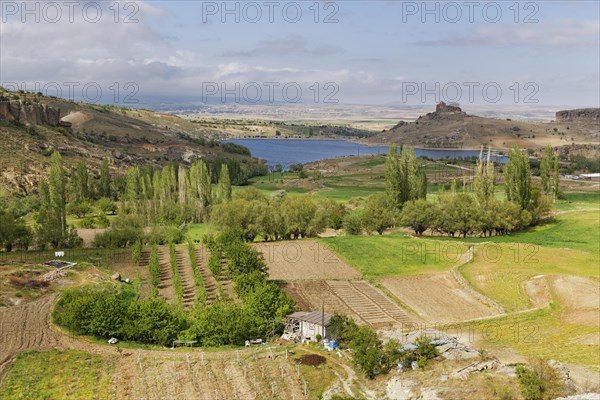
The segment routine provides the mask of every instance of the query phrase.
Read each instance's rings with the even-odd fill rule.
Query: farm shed
[[[328,328],[332,315],[317,310],[308,312],[301,311],[292,313],[287,316],[287,323],[282,338],[290,340],[313,341],[317,341],[316,336],[320,334],[322,338],[328,338]]]

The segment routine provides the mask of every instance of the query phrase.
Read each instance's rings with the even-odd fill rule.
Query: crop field
[[[399,326],[415,322],[418,318],[402,308],[380,290],[369,283],[365,281],[335,280],[303,280],[299,281],[279,282],[280,286],[291,296],[296,300],[299,307],[305,310],[317,310],[324,307],[326,313],[337,313],[353,317],[359,324],[366,325],[376,328]]]
[[[294,398],[299,399],[304,398],[304,379],[291,358],[286,359],[284,353],[262,352],[257,354],[245,352],[234,352],[215,354],[192,351],[173,358],[159,355],[146,356],[142,353],[132,352],[129,356],[121,358],[117,364],[115,377],[118,390],[117,398],[129,398],[162,399],[166,398],[237,399],[249,399],[253,398],[268,399]]]
[[[441,272],[428,274],[420,274],[412,276],[383,278],[381,284],[395,296],[417,313],[420,317],[430,323],[445,323],[485,317],[499,314],[498,310],[483,302],[459,284],[450,272]]]
[[[361,277],[360,273],[340,259],[337,255],[317,241],[311,240],[301,240],[303,241],[269,242],[255,244],[255,248],[262,253],[268,268],[270,279],[277,280],[329,279],[356,279]]]
[[[162,297],[169,302],[177,301],[174,286],[174,271],[178,274],[182,288],[182,305],[186,308],[191,308],[198,296],[193,267],[187,247],[177,247],[175,251],[176,270],[171,264],[169,247],[161,246],[158,250],[158,258],[160,269],[158,288],[158,295]],[[226,276],[225,268],[220,276],[214,277],[208,266],[208,259],[211,253],[203,246],[194,246],[194,252],[203,287],[206,292],[206,303],[210,304],[216,301],[219,296],[219,288],[221,287],[233,297],[233,284]],[[141,296],[145,297],[149,291],[148,288],[150,284],[147,278],[150,261],[150,250],[143,250],[139,265],[125,271],[132,273],[136,270],[142,277]]]
[[[442,271],[448,270],[452,267],[462,262],[464,253],[468,250],[466,245],[455,241],[439,241],[428,239],[416,239],[400,234],[391,234],[380,236],[343,236],[331,238],[323,238],[319,241],[323,243],[350,265],[357,269],[365,276],[371,278],[379,278],[393,276],[402,276]]]

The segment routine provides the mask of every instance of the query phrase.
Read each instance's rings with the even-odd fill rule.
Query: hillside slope
[[[370,138],[370,142],[381,143],[395,142],[419,147],[440,148],[478,148],[482,145],[489,144],[496,148],[507,148],[513,145],[518,145],[522,148],[536,148],[549,144],[553,146],[561,146],[567,144],[597,144],[600,139],[600,122],[599,109],[588,109],[557,112],[556,121],[548,123],[489,118],[466,114],[460,107],[447,105],[442,102],[436,106],[436,111],[420,117],[413,122],[400,121],[395,127]]]
[[[49,163],[49,156],[54,149],[62,154],[68,167],[84,158],[92,171],[97,171],[103,159],[108,159],[112,170],[121,172],[131,165],[144,165],[157,166],[173,161],[186,162],[199,157],[210,158],[220,154],[238,158],[248,158],[241,149],[230,146],[225,147],[215,140],[219,137],[219,131],[208,128],[176,116],[148,111],[78,103],[61,99],[28,93],[0,92],[0,189],[28,193],[46,173]]]

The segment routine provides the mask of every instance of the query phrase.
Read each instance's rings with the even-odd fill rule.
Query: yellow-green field
[[[14,362],[0,390],[0,399],[62,399],[66,398],[79,399],[109,399],[113,398],[111,391],[114,363],[109,357],[90,354],[82,351],[71,350],[63,351],[54,350],[46,352],[38,352],[32,351],[20,354]]]

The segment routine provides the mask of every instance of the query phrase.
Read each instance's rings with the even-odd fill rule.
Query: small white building
[[[310,341],[317,342],[316,336],[319,335],[323,338],[328,338],[328,326],[333,315],[322,312],[317,310],[308,312],[302,311],[293,313],[287,316],[288,321],[285,328],[282,338],[289,340]]]

